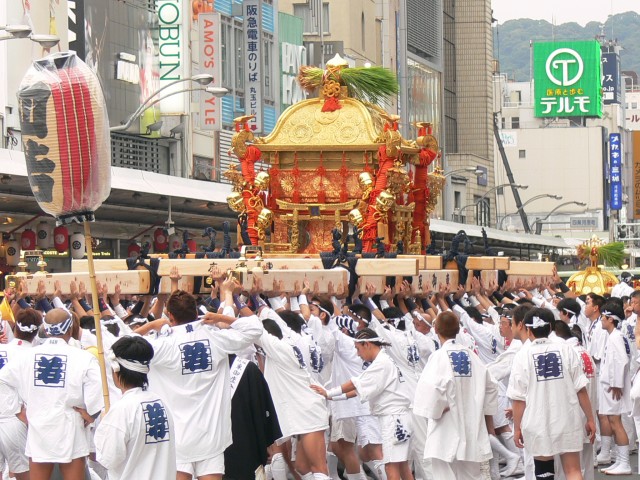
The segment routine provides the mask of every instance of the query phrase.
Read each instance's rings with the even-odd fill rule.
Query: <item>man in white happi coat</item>
[[[603,469],[603,472],[612,475],[623,475],[632,473],[629,463],[629,438],[622,422],[622,415],[627,415],[631,410],[630,392],[631,384],[629,371],[630,357],[630,347],[627,340],[617,328],[618,324],[622,322],[623,310],[617,303],[610,301],[603,306],[601,319],[603,328],[608,335],[600,367],[599,402],[599,411],[601,415],[606,415],[615,440],[616,460],[613,466]]]
[[[507,394],[513,403],[514,435],[517,447],[525,447],[534,458],[535,466],[535,479],[555,479],[554,455],[560,455],[566,480],[582,480],[580,461],[585,429],[580,409],[587,419],[586,430],[592,442],[595,437],[595,425],[586,386],[589,382],[583,372],[581,360],[572,347],[565,342],[551,342],[548,338],[554,318],[550,310],[542,308],[533,308],[525,315],[525,324],[533,341],[528,347],[523,347],[515,356]]]
[[[29,480],[29,460],[25,453],[27,434],[27,425],[17,417],[23,408],[17,391],[6,385],[0,383],[0,469],[6,460],[10,471],[15,476],[16,480]],[[32,348],[32,339],[36,336],[39,327],[42,323],[42,314],[32,308],[20,310],[16,317],[14,327],[14,339],[6,344],[0,344],[0,370],[10,362],[21,361],[21,356]]]
[[[241,317],[236,319],[233,309],[233,291],[238,285],[234,280],[230,279],[222,283],[221,292],[226,306],[223,314],[207,313],[200,321],[198,317],[195,298],[187,292],[177,291],[170,296],[166,306],[169,316],[171,328],[169,334],[150,341],[155,351],[149,376],[150,388],[158,393],[166,403],[174,418],[175,430],[178,480],[191,480],[192,476],[202,480],[220,480],[224,472],[224,451],[232,443],[231,426],[231,395],[229,381],[228,354],[239,352],[253,344],[262,334],[262,327],[257,317],[245,305],[240,311]],[[162,327],[164,321],[153,321],[136,331],[143,334],[148,330]],[[228,328],[214,329],[207,324],[216,323],[228,324]]]
[[[429,420],[427,438],[425,448],[425,458],[431,458],[434,478],[441,480],[477,480],[481,474],[481,464],[492,458],[486,422],[486,417],[496,414],[497,404],[497,387],[486,368],[475,354],[465,347],[457,343],[455,339],[460,327],[458,317],[451,312],[443,312],[435,319],[435,327],[442,344],[441,348],[432,355],[420,378],[417,386],[413,409],[415,414],[425,417]]]
[[[69,345],[73,320],[71,312],[57,308],[47,312],[44,324],[48,337],[42,344],[29,350],[19,361],[10,363],[0,371],[0,381],[16,390],[26,405],[26,416],[28,423],[26,454],[30,459],[30,480],[48,480],[57,463],[65,480],[84,480],[85,461],[90,449],[85,421],[76,408],[85,409],[92,418],[96,418],[104,406],[98,362],[91,353]]]

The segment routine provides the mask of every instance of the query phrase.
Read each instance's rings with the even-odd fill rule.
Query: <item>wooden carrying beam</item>
[[[542,262],[520,261],[512,261],[509,268],[506,272],[508,276],[514,275],[537,276],[539,277],[544,276],[552,276],[555,263],[553,262]]]
[[[510,266],[510,259],[506,257],[494,257],[482,256],[480,257],[468,257],[465,266],[469,270],[508,270]]]
[[[254,278],[258,278],[262,284],[262,290],[268,292],[274,290],[274,282],[278,285],[275,289],[280,289],[286,293],[290,293],[294,291],[296,287],[296,282],[298,288],[302,288],[304,280],[309,280],[312,290],[317,281],[318,293],[329,293],[328,287],[330,282],[332,283],[334,292],[341,290],[346,292],[348,288],[348,272],[342,268],[326,270],[314,270],[310,269],[302,270],[272,270],[262,271],[257,269],[253,271],[249,270],[239,269],[233,271],[234,276],[240,280],[244,290],[249,291],[253,286],[254,282]]]
[[[459,274],[458,270],[439,269],[437,270],[419,270],[418,274],[410,276],[413,289],[415,294],[419,295],[429,291],[437,291],[440,284],[449,285],[450,289],[455,290],[458,284]],[[376,288],[376,293],[381,294],[388,283],[388,276],[372,276],[364,278],[360,283],[360,293],[365,293],[366,283],[372,283]],[[399,287],[407,276],[399,276],[394,278],[396,287]]]
[[[144,270],[124,271],[96,272],[96,281],[101,284],[107,283],[108,293],[114,293],[116,285],[120,285],[122,294],[148,294],[150,287],[150,273]],[[90,286],[90,278],[88,273],[58,273],[54,274],[38,274],[23,276],[7,276],[7,285],[24,279],[28,293],[36,293],[40,281],[44,282],[47,294],[52,294],[55,290],[55,282],[59,280],[62,295],[67,295],[71,293],[70,287],[71,282],[84,283],[89,292]],[[186,276],[179,279],[178,288],[191,292],[193,288],[193,277]],[[159,293],[171,293],[171,281],[169,277],[161,278]]]
[[[162,276],[168,276],[175,265],[182,276],[207,276],[213,263],[223,272],[229,269],[235,269],[238,264],[238,259],[174,259],[162,258],[159,263],[158,274]],[[400,275],[405,276],[416,275],[418,271],[419,258],[378,259],[360,258],[356,265],[356,273],[361,276],[380,275]],[[323,269],[323,265],[320,257],[314,258],[267,258],[262,261],[261,265],[271,264],[273,270],[280,270],[286,267],[290,270],[309,270],[314,268]],[[94,260],[96,271],[104,272],[126,270],[126,260],[121,259]],[[88,260],[73,260],[72,265],[72,272],[88,272]],[[249,259],[245,261],[247,269],[251,269],[260,265],[260,262],[254,259]]]

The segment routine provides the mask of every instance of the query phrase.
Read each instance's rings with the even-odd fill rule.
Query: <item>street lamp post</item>
[[[494,187],[490,189],[477,200],[474,204],[477,207],[480,203],[485,202],[490,209],[490,204],[487,203],[485,199],[491,193],[499,189],[504,187],[511,186],[513,190],[521,189],[525,191],[528,187],[528,185],[524,185],[511,183],[506,183]]]
[[[213,80],[213,76],[209,74],[199,74],[188,78],[176,80],[162,87],[148,97],[131,115],[124,124],[109,128],[111,132],[119,132],[126,131],[141,114],[146,110],[165,98],[174,94],[183,93],[190,89],[174,91],[162,97],[158,97],[161,92],[177,84],[185,82],[195,82],[202,86],[208,86]],[[223,96],[229,93],[227,89],[219,87],[208,87],[206,91],[216,96]]]
[[[536,200],[544,198],[551,198],[557,200],[562,200],[563,197],[561,195],[549,194],[542,194],[535,196],[523,203],[517,210],[517,211],[511,214],[507,214],[503,216],[499,223],[498,228],[500,230],[502,230],[503,223],[505,219],[509,216],[517,214],[527,205],[531,203]],[[531,231],[528,225],[524,228],[526,233],[530,233]]]
[[[457,173],[467,172],[469,173],[473,173],[477,176],[483,175],[484,171],[476,167],[469,166],[464,168],[457,169],[444,173],[443,178],[447,178]]]
[[[541,235],[542,226],[543,222],[549,218],[554,212],[561,208],[565,206],[574,204],[580,206],[586,206],[586,202],[573,201],[569,201],[561,204],[557,206],[553,209],[542,219],[536,219],[533,225],[535,225],[535,235]]]
[[[27,25],[7,25],[3,26],[0,26],[0,31],[6,32],[4,34],[0,34],[0,41],[19,39],[28,39],[39,44],[44,48],[51,48],[58,44],[60,40],[57,35],[41,34],[37,34],[33,33],[31,27]]]

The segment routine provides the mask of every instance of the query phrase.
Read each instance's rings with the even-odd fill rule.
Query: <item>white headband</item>
[[[101,323],[104,325],[118,324],[118,319],[114,317],[111,318],[109,318],[101,319]]]
[[[18,328],[21,332],[31,333],[34,332],[38,330],[38,326],[34,325],[24,326],[19,322],[17,320],[16,324]]]
[[[134,360],[129,360],[116,357],[114,352],[110,350],[107,356],[111,363],[111,367],[114,372],[120,372],[120,366],[124,367],[129,370],[145,374],[149,373],[150,370],[148,362],[141,362]]]
[[[537,316],[533,316],[531,320],[532,320],[532,323],[527,323],[524,325],[534,328],[538,328],[549,324],[550,323],[543,320],[539,317]]]
[[[68,318],[64,322],[56,324],[48,324],[45,319],[44,326],[46,333],[50,336],[61,336],[67,333],[73,322],[71,314],[67,311]]]
[[[619,322],[623,321],[616,315],[606,310],[605,310],[601,312],[603,313],[602,314],[608,317],[610,317],[614,319]]]
[[[375,338],[366,338],[356,339],[353,341],[359,343],[372,342],[378,342],[386,344],[385,340],[381,338],[377,337],[373,337]]]

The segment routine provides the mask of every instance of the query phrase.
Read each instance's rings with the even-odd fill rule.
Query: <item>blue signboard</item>
[[[609,174],[610,188],[610,206],[611,210],[620,210],[622,207],[622,189],[621,176],[622,154],[622,148],[620,134],[618,133],[613,133],[609,135],[609,146],[610,168]]]
[[[602,79],[602,87],[604,104],[620,104],[621,84],[619,61],[619,57],[617,53],[603,53],[601,57],[603,78]]]

